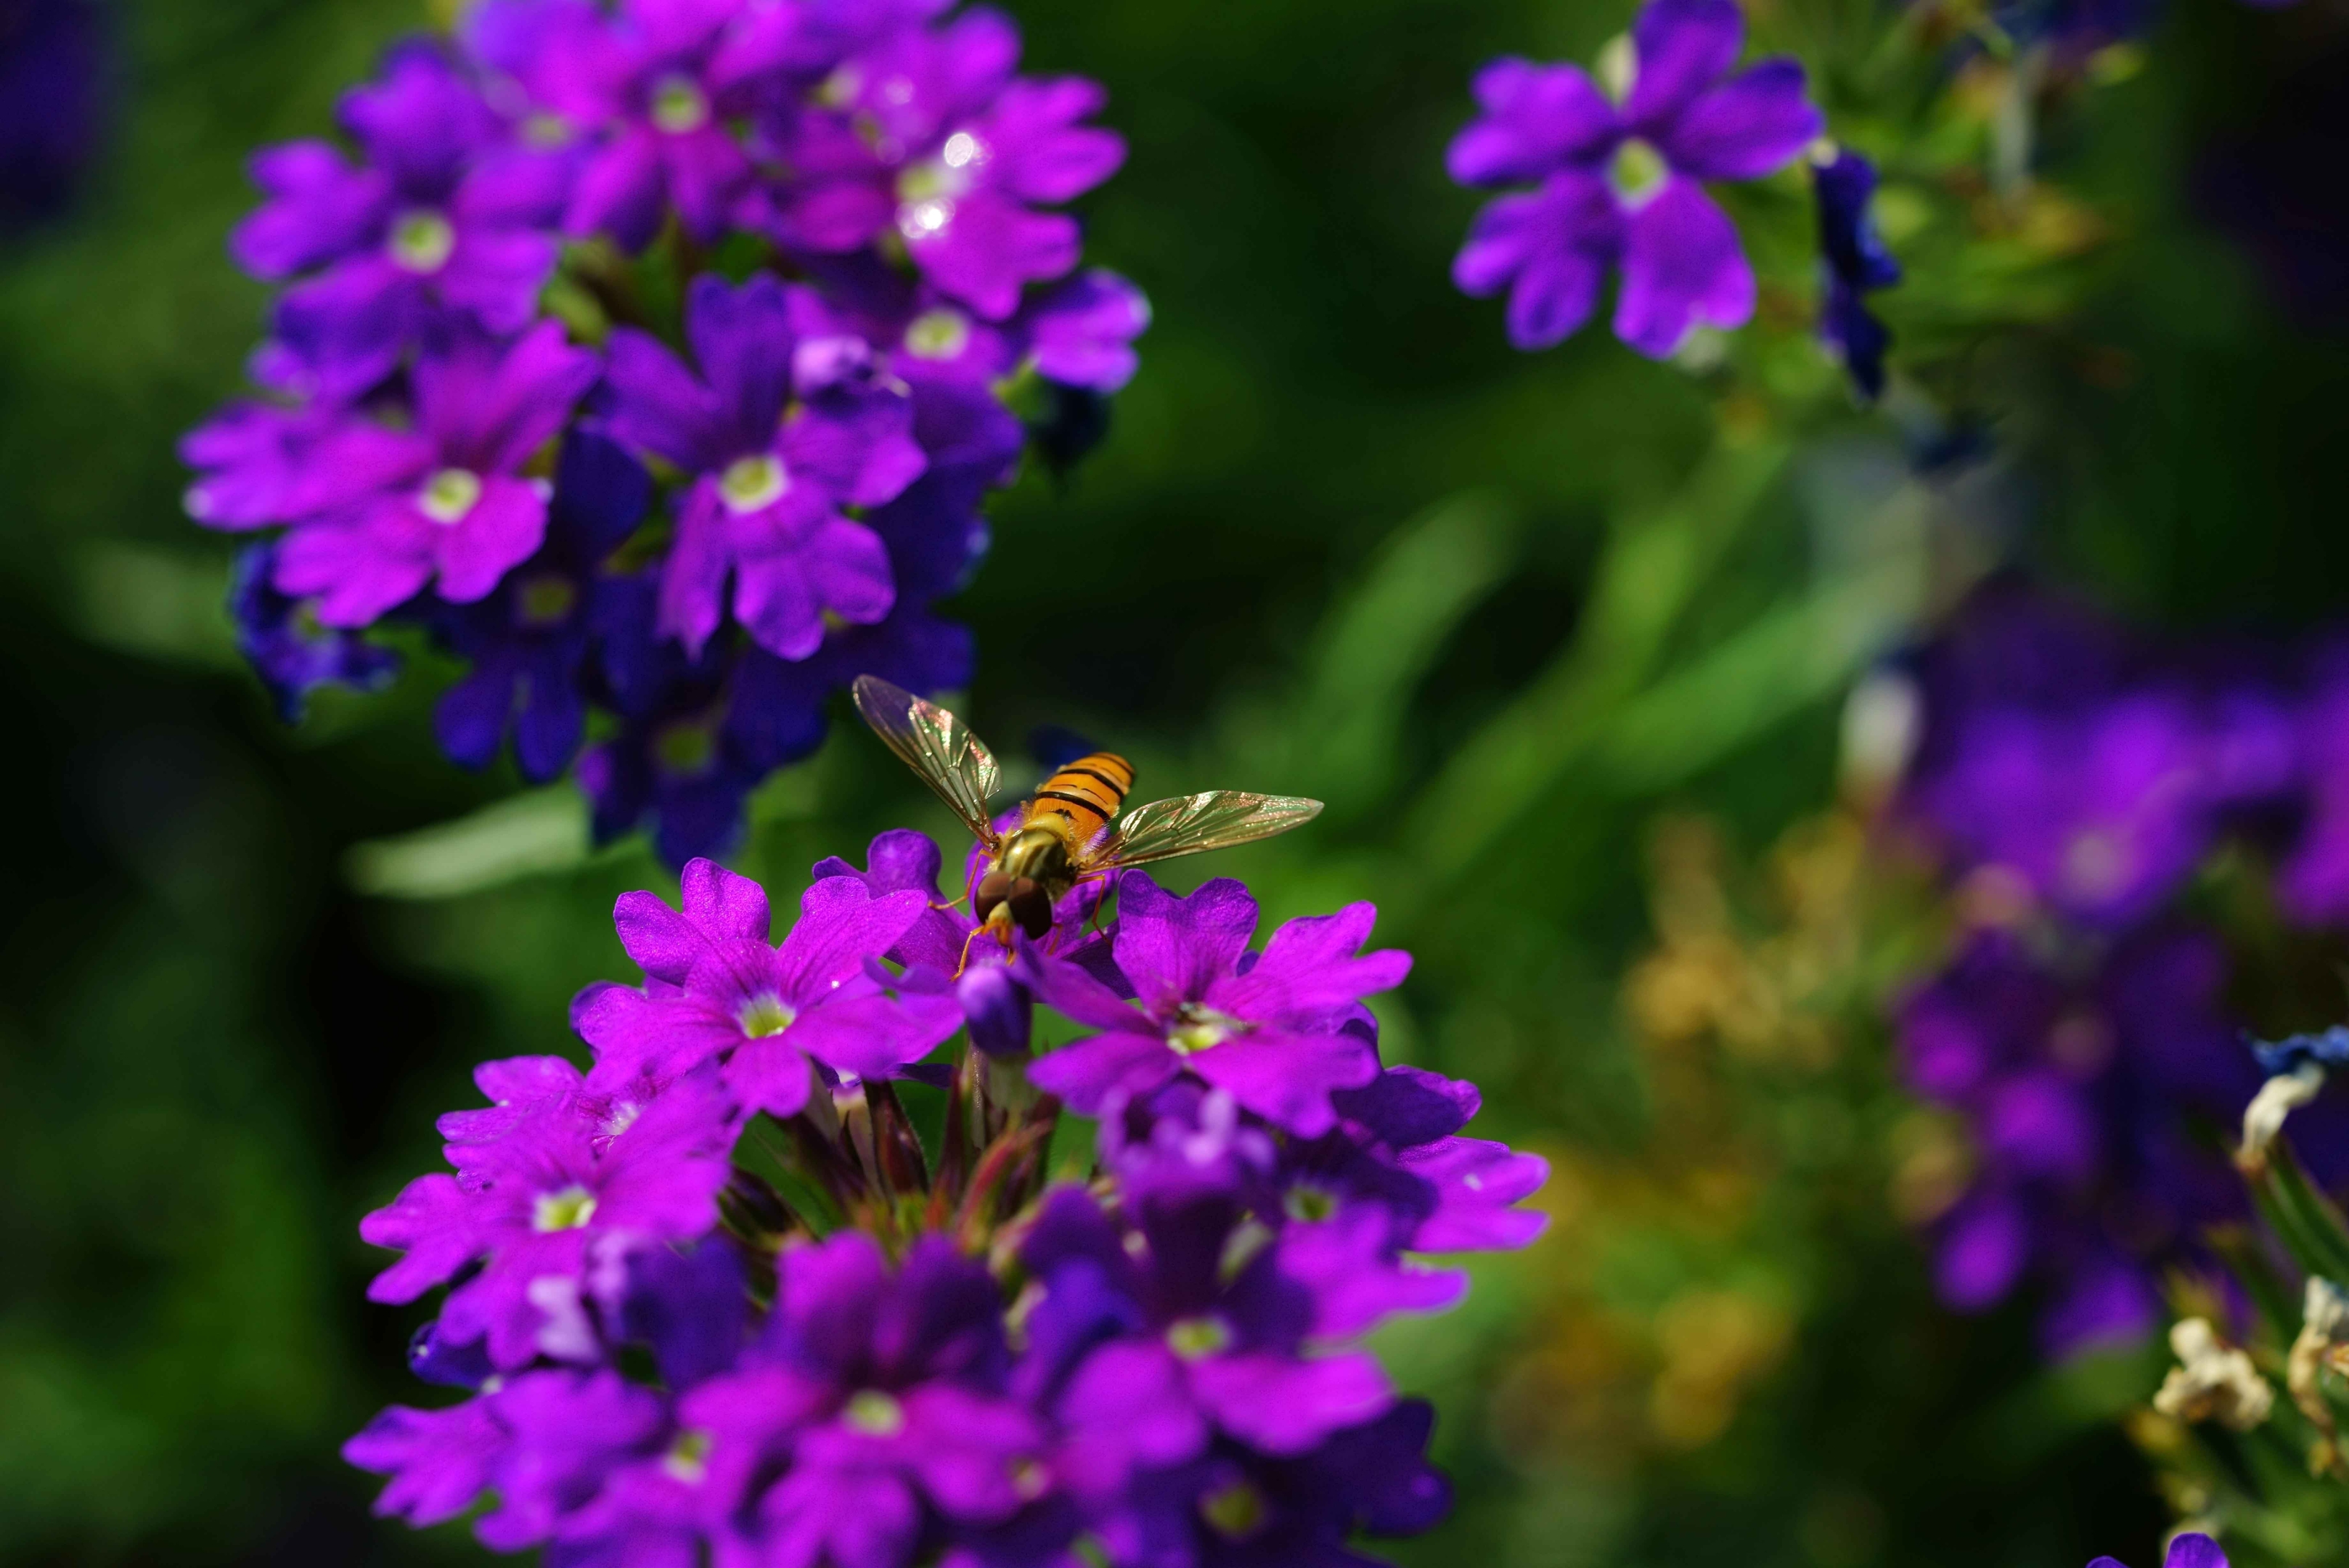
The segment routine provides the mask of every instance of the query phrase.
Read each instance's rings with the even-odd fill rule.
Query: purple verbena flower
[[[1331,1095],[1371,1082],[1379,1071],[1375,1052],[1361,1036],[1342,1030],[1363,995],[1392,988],[1409,972],[1409,955],[1391,950],[1357,957],[1376,915],[1366,902],[1329,916],[1290,921],[1275,933],[1261,955],[1247,950],[1259,917],[1256,902],[1238,882],[1217,878],[1186,897],[1168,894],[1143,874],[1121,878],[1119,926],[1113,943],[1116,968],[1141,1006],[1130,1006],[1100,980],[1065,960],[1046,962],[1039,970],[1045,1000],[1081,1023],[1102,1031],[1038,1060],[1030,1079],[1083,1114],[1098,1115],[1116,1097],[1145,1094],[1186,1070],[1277,1126],[1309,1137],[1330,1130],[1338,1120]]]
[[[1113,132],[1081,123],[1106,101],[1098,85],[1074,78],[1035,79],[1014,77],[1019,46],[1015,26],[998,12],[976,7],[936,27],[902,30],[843,64],[811,100],[777,118],[769,133],[780,158],[801,177],[780,199],[777,235],[792,247],[820,253],[857,252],[884,240],[899,244],[927,282],[991,322],[1012,317],[1025,285],[1061,276],[1077,264],[1081,237],[1074,218],[1037,209],[1073,200],[1111,175],[1123,160],[1123,141]]]
[[[2171,1541],[2162,1568],[2230,1568],[2225,1553],[2210,1536],[2199,1532],[2189,1532],[2178,1535]],[[2101,1556],[2088,1564],[2088,1568],[2127,1568],[2111,1556]]]
[[[696,476],[680,504],[677,539],[665,569],[660,626],[697,655],[717,631],[729,603],[753,640],[784,659],[806,659],[823,642],[827,616],[860,625],[882,620],[895,601],[886,550],[872,529],[842,514],[843,505],[874,506],[896,497],[921,473],[926,459],[912,437],[910,400],[877,382],[830,386],[807,397],[784,418],[794,393],[794,335],[784,286],[762,274],[738,289],[715,275],[698,277],[688,294],[686,326],[700,371],[698,378],[656,339],[629,328],[615,332],[610,344],[611,430],[620,439],[657,454]]]
[[[2088,972],[2075,979],[2049,967],[2007,933],[1978,933],[1946,971],[1909,996],[1899,1013],[1901,1050],[1911,1086],[1967,1118],[1980,1166],[1963,1199],[1939,1222],[1938,1284],[1946,1302],[1973,1311],[2002,1300],[2029,1277],[2050,1286],[2042,1333],[2054,1354],[2151,1327],[2160,1310],[2155,1270],[2187,1254],[2202,1226],[2240,1213],[2243,1197],[2224,1159],[2194,1135],[2195,1116],[2223,1126],[2251,1096],[2259,1079],[2217,1007],[2224,964],[2216,946],[2198,931],[2157,928],[2127,939]]]
[[[646,584],[605,570],[608,558],[646,516],[652,482],[641,464],[607,437],[575,428],[567,437],[558,463],[544,545],[505,576],[489,597],[472,604],[445,607],[434,618],[435,628],[452,651],[471,661],[471,670],[442,697],[435,711],[435,732],[450,758],[475,768],[489,764],[511,728],[523,776],[541,784],[562,774],[579,750],[592,689],[587,666],[592,652],[602,652],[607,667],[602,689],[624,694],[650,679],[639,667],[657,657],[651,649],[653,603]]]
[[[1145,1526],[1131,1517],[1147,1508],[1154,1482],[1222,1457],[1248,1460],[1298,1459],[1390,1410],[1393,1399],[1376,1361],[1356,1351],[1311,1352],[1308,1341],[1333,1332],[1328,1299],[1285,1266],[1286,1239],[1231,1251],[1247,1213],[1237,1191],[1216,1181],[1161,1182],[1123,1195],[1124,1226],[1113,1221],[1087,1193],[1067,1187],[1049,1195],[1021,1250],[1037,1294],[1028,1318],[1029,1349],[1014,1377],[1014,1389],[1052,1417],[1061,1434],[1053,1474],[1108,1538]]]
[[[715,1060],[722,1062],[725,1087],[745,1106],[784,1117],[798,1113],[812,1092],[812,1061],[838,1073],[885,1079],[942,1042],[960,1023],[959,1012],[943,996],[909,991],[891,995],[892,979],[876,963],[922,917],[929,900],[916,890],[874,896],[860,877],[833,877],[815,882],[802,899],[802,915],[779,947],[769,943],[769,902],[759,886],[707,860],[695,860],[683,872],[681,913],[650,892],[624,895],[615,912],[622,944],[647,976],[644,988],[608,984],[589,987],[574,1004],[574,1023],[598,1054],[590,1085],[613,1090],[645,1078],[659,1083]]]
[[[764,72],[740,69],[728,42],[747,14],[740,0],[628,0],[613,15],[558,0],[554,5],[498,5],[472,28],[526,92],[534,108],[583,146],[563,225],[574,235],[608,234],[626,252],[644,249],[673,211],[688,236],[708,244],[728,228],[754,225],[761,211],[754,168],[733,126],[762,100]]]
[[[686,1240],[707,1232],[716,1221],[715,1194],[726,1183],[737,1119],[710,1071],[679,1077],[647,1098],[588,1097],[577,1075],[557,1059],[527,1059],[484,1067],[481,1087],[495,1099],[518,1084],[529,1085],[529,1098],[454,1120],[446,1154],[458,1174],[422,1176],[364,1221],[360,1232],[369,1242],[406,1252],[369,1285],[373,1301],[406,1303],[479,1260],[483,1267],[451,1292],[440,1314],[440,1329],[458,1344],[484,1338],[493,1364],[508,1369],[573,1346],[567,1339],[589,1247],[604,1238]]]
[[[295,596],[317,596],[319,620],[330,626],[367,626],[430,585],[445,602],[466,603],[486,598],[509,571],[536,553],[544,538],[550,486],[522,470],[561,428],[597,372],[593,355],[567,345],[560,325],[548,321],[509,347],[467,336],[426,354],[415,369],[415,425],[395,430],[354,413],[321,440],[321,447],[357,458],[337,472],[319,473],[305,500],[313,512],[281,544],[274,586]]]
[[[396,652],[366,642],[357,632],[319,625],[312,605],[283,594],[271,585],[277,547],[271,542],[251,545],[239,553],[233,571],[229,604],[239,647],[271,695],[282,719],[289,724],[301,721],[310,691],[329,684],[372,691],[388,683],[399,667]]]
[[[300,141],[264,151],[252,166],[265,203],[237,229],[231,246],[241,265],[265,280],[301,278],[279,301],[275,334],[309,390],[333,398],[354,396],[383,380],[439,311],[455,312],[494,334],[512,335],[528,325],[557,254],[554,240],[541,230],[529,185],[481,157],[505,132],[481,95],[435,47],[419,44],[395,50],[379,82],[346,95],[340,118],[367,160],[355,169],[327,142]]]
[[[821,699],[750,681],[748,656],[715,646],[687,663],[665,639],[644,651],[650,683],[642,691],[619,694],[620,729],[583,753],[574,776],[590,801],[592,837],[599,846],[649,824],[657,854],[670,866],[726,855],[740,841],[749,795],[775,768],[814,753],[826,731]],[[654,617],[648,606],[640,608],[635,623],[650,626]]]
[[[1671,355],[1698,325],[1733,329],[1753,314],[1756,286],[1733,223],[1704,191],[1702,182],[1758,179],[1789,164],[1823,126],[1796,61],[1775,57],[1730,76],[1743,43],[1743,19],[1734,0],[1647,0],[1632,26],[1634,71],[1626,89],[1613,99],[1577,66],[1504,58],[1484,68],[1474,86],[1482,112],[1452,143],[1447,164],[1455,182],[1476,188],[1537,187],[1495,200],[1478,216],[1453,269],[1459,287],[1480,297],[1507,290],[1509,339],[1520,349],[1548,348],[1572,334],[1591,316],[1607,270],[1621,268],[1614,330],[1628,345],[1655,358]]]

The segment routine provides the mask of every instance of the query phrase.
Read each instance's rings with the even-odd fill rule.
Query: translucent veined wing
[[[1278,835],[1309,821],[1324,808],[1320,801],[1234,791],[1216,791],[1150,803],[1123,815],[1083,857],[1089,867],[1134,866],[1245,843]]]
[[[994,842],[988,803],[999,785],[999,765],[986,746],[952,713],[878,678],[864,674],[852,686],[854,705],[870,727],[960,818],[978,840]]]

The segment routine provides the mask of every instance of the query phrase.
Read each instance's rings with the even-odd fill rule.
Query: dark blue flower
[[[2349,1066],[2349,1026],[2336,1025],[2319,1033],[2294,1034],[2271,1044],[2251,1039],[2246,1040],[2264,1075],[2271,1077],[2286,1075],[2311,1062],[2329,1070]]]
[[[488,765],[512,729],[520,771],[533,783],[550,780],[566,769],[581,742],[594,678],[623,693],[650,686],[643,667],[662,659],[654,635],[652,583],[606,572],[605,563],[644,518],[651,494],[650,476],[622,447],[599,434],[574,430],[563,448],[544,546],[477,603],[445,607],[435,617],[435,627],[451,649],[472,662],[472,671],[444,695],[436,712],[436,732],[451,759],[473,768]],[[590,651],[602,651],[605,670],[588,670]]]
[[[310,691],[333,683],[370,691],[389,682],[400,661],[393,651],[367,643],[357,631],[324,627],[316,619],[310,600],[287,596],[271,586],[277,546],[274,541],[253,545],[237,556],[228,605],[236,628],[238,646],[271,694],[283,719],[289,723],[300,721]]]
[[[1883,358],[1891,339],[1888,328],[1866,308],[1865,294],[1894,286],[1901,279],[1901,268],[1884,245],[1868,209],[1878,178],[1873,163],[1861,155],[1840,148],[1830,161],[1813,163],[1824,277],[1820,334],[1843,361],[1861,394],[1871,402],[1881,395],[1884,384]]]
[[[70,202],[98,147],[106,109],[109,39],[98,6],[86,0],[9,0],[0,4],[0,230],[53,216]]]

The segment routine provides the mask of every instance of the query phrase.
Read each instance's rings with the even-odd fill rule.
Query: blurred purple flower
[[[104,13],[90,0],[9,0],[0,5],[0,234],[56,216],[71,203],[99,149],[111,103],[112,40]]]
[[[1703,190],[1702,182],[1756,179],[1788,165],[1822,130],[1797,62],[1774,57],[1731,77],[1744,37],[1743,19],[1734,0],[1648,0],[1633,23],[1633,78],[1615,100],[1577,66],[1501,58],[1480,72],[1474,88],[1482,113],[1452,142],[1447,167],[1457,182],[1477,188],[1537,187],[1495,200],[1478,216],[1453,268],[1456,285],[1476,297],[1508,291],[1508,337],[1521,350],[1552,347],[1578,329],[1595,310],[1601,282],[1611,266],[1622,269],[1613,327],[1624,342],[1653,358],[1671,355],[1697,326],[1736,328],[1752,315],[1756,286],[1733,223]]]
[[[338,399],[357,395],[386,379],[440,309],[454,312],[499,336],[520,332],[535,315],[538,295],[556,259],[556,244],[543,232],[529,182],[480,156],[504,134],[501,121],[477,90],[436,47],[416,43],[393,51],[380,81],[346,95],[340,119],[367,161],[355,169],[326,141],[302,141],[265,150],[254,161],[253,173],[266,200],[231,239],[233,254],[255,276],[273,281],[301,277],[275,308],[275,333],[297,390]]]
[[[466,336],[426,355],[415,369],[415,426],[398,430],[353,413],[307,453],[316,469],[305,502],[310,513],[281,544],[274,586],[290,594],[317,596],[319,619],[330,626],[366,626],[433,583],[441,600],[464,604],[487,597],[509,571],[536,553],[544,538],[550,486],[521,471],[559,431],[597,373],[594,356],[566,344],[560,326],[549,321],[507,348]]]
[[[1124,160],[1124,143],[1114,132],[1081,123],[1102,109],[1106,96],[1097,85],[1076,78],[1015,78],[1019,44],[1015,26],[999,12],[976,7],[938,26],[899,31],[843,64],[812,99],[776,116],[768,131],[778,157],[801,178],[779,198],[778,236],[789,246],[818,253],[854,253],[885,241],[900,245],[927,282],[991,322],[1013,316],[1025,286],[1065,275],[1077,263],[1081,238],[1074,218],[1037,209],[1069,202],[1108,178]]]
[[[274,542],[261,542],[241,550],[233,570],[229,606],[240,649],[269,692],[284,722],[295,724],[302,718],[309,692],[329,684],[372,691],[388,684],[400,665],[397,653],[365,641],[357,632],[319,625],[312,605],[281,593],[271,585],[277,550]]]
[[[886,616],[895,597],[885,549],[872,529],[842,514],[843,505],[874,506],[896,497],[920,474],[927,460],[913,438],[911,401],[902,393],[874,382],[830,386],[811,394],[784,420],[794,393],[794,335],[783,285],[762,274],[738,289],[715,275],[697,278],[688,297],[687,333],[701,371],[698,379],[657,339],[628,328],[614,332],[609,348],[610,428],[618,438],[657,454],[696,477],[679,506],[678,536],[663,577],[660,626],[697,655],[715,633],[730,604],[754,641],[784,659],[804,659],[821,645],[827,615],[855,624],[873,624]]]
[[[444,694],[435,711],[435,732],[450,757],[471,767],[487,766],[512,729],[521,774],[535,784],[554,779],[568,767],[582,742],[588,699],[598,689],[586,670],[591,652],[600,651],[607,666],[624,666],[603,677],[602,690],[628,692],[650,680],[652,601],[645,584],[607,575],[605,563],[645,517],[651,495],[651,478],[635,459],[604,436],[576,429],[565,439],[551,501],[545,545],[482,601],[442,608],[433,625],[452,651],[471,662],[471,671]]]

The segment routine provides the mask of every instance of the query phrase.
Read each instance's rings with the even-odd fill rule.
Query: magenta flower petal
[[[1376,1359],[1365,1354],[1350,1354],[1305,1360],[1266,1355],[1239,1354],[1208,1357],[1189,1368],[1190,1387],[1224,1431],[1271,1454],[1299,1454],[1311,1449],[1335,1432],[1375,1417],[1392,1403],[1392,1392]]]
[[[429,1411],[394,1406],[383,1411],[342,1447],[342,1457],[354,1467],[393,1477],[373,1505],[377,1516],[398,1518],[419,1528],[461,1515],[492,1485],[498,1464],[512,1443],[507,1428],[492,1415],[486,1399],[474,1399],[447,1409]]]
[[[440,597],[457,604],[484,598],[510,570],[535,554],[545,537],[547,513],[546,494],[536,483],[492,474],[481,480],[481,496],[460,522],[443,527],[435,541],[434,560],[438,569]]]
[[[1480,212],[1453,267],[1455,284],[1473,296],[1509,291],[1508,330],[1512,346],[1527,350],[1553,346],[1578,329],[1593,312],[1606,269],[1621,251],[1623,223],[1603,180],[1571,171],[1554,176],[1537,192],[1498,198]]]
[[[786,431],[781,450],[790,473],[811,478],[849,504],[876,506],[896,499],[924,471],[929,460],[914,436],[914,406],[903,393],[874,387],[827,391],[812,399]]]
[[[607,379],[615,397],[607,421],[611,433],[621,441],[646,449],[680,466],[698,470],[714,467],[722,460],[720,442],[721,403],[719,396],[698,381],[669,349],[650,335],[623,327],[613,331],[607,348]]]
[[[747,940],[766,941],[771,919],[766,891],[758,884],[703,857],[689,861],[681,874],[681,911],[649,891],[622,894],[615,907],[615,925],[624,950],[649,976],[672,984],[682,984],[696,964],[718,944]]]
[[[1029,1079],[1042,1090],[1060,1096],[1081,1115],[1098,1116],[1114,1096],[1144,1095],[1174,1075],[1182,1064],[1156,1035],[1110,1033],[1072,1043],[1038,1059],[1028,1069]]]
[[[978,133],[988,152],[987,176],[993,182],[1027,202],[1062,203],[1086,192],[1115,172],[1126,155],[1124,142],[1115,132],[1075,123],[1101,110],[1108,97],[1098,84],[1081,78],[1062,78],[1015,82],[1006,87]]]
[[[1646,0],[1632,26],[1637,70],[1623,118],[1636,128],[1664,124],[1727,74],[1735,62],[1743,43],[1743,18],[1734,0]]]
[[[1568,64],[1546,65],[1507,57],[1484,67],[1472,88],[1483,113],[1456,137],[1447,151],[1447,169],[1455,182],[1475,186],[1535,182],[1546,178],[1566,163],[1593,159],[1604,152],[1621,130],[1616,109],[1580,67]]]
[[[1824,116],[1807,99],[1804,68],[1793,59],[1767,60],[1702,94],[1688,106],[1660,140],[1660,150],[1675,171],[1698,180],[1752,180],[1770,174],[1792,162],[1824,130]]]
[[[1185,1064],[1200,1077],[1230,1094],[1241,1106],[1302,1137],[1318,1137],[1332,1128],[1337,1119],[1329,1099],[1331,1091],[1368,1085],[1379,1073],[1375,1055],[1361,1040],[1350,1034],[1288,1033],[1261,1029],[1234,1038],[1186,1058]]]
[[[731,441],[752,450],[769,442],[791,393],[794,336],[783,286],[773,276],[761,273],[737,289],[721,277],[707,274],[696,279],[688,301],[688,341],[717,406],[727,410]],[[684,372],[670,360],[677,376]]]
[[[1299,1018],[1350,1007],[1361,998],[1399,986],[1411,970],[1411,955],[1394,949],[1357,956],[1375,924],[1375,906],[1361,901],[1329,916],[1302,918],[1287,922],[1275,932],[1257,961],[1244,975],[1216,980],[1206,994],[1216,1005],[1239,1016]]]
[[[1699,324],[1729,330],[1744,324],[1753,313],[1757,286],[1730,220],[1693,181],[1675,179],[1629,218],[1622,285],[1615,316],[1615,329],[1626,344],[1654,358],[1671,355]]]
[[[1123,878],[1119,889],[1119,921],[1113,947],[1118,967],[1147,1007],[1164,998],[1195,1000],[1204,996],[1214,981],[1229,974],[1246,950],[1258,919],[1258,906],[1242,884],[1231,878],[1215,878],[1186,896],[1170,893],[1138,871]]]
[[[1036,212],[983,189],[956,199],[934,229],[916,220],[906,237],[907,252],[929,281],[988,320],[1000,321],[1013,315],[1025,285],[1063,275],[1076,265],[1081,245],[1076,220],[1061,213]]]

